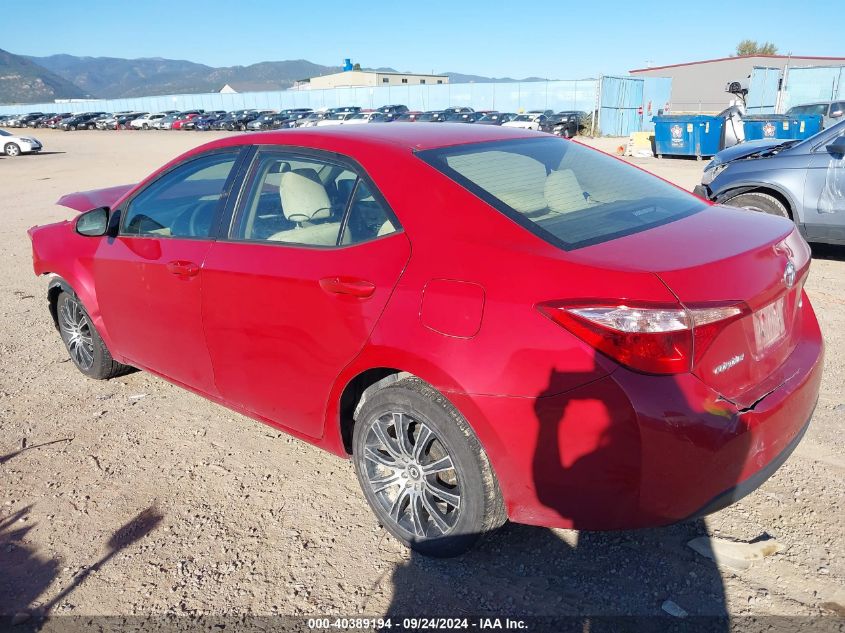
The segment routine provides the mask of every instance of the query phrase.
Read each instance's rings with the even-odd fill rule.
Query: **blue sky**
[[[29,2],[10,2],[3,9],[4,32],[0,47],[14,53],[40,56],[60,53],[131,58],[150,57],[185,59],[214,66],[245,65],[261,61],[303,59],[327,65],[340,65],[347,56],[367,67],[389,67],[420,72],[459,72],[491,76],[577,78],[625,72],[629,69],[727,56],[743,38],[773,41],[783,53],[826,56],[845,56],[841,19],[815,20],[833,15],[834,0],[744,1],[725,4],[677,1],[523,2],[492,0],[477,2],[418,0],[372,2],[235,0],[227,2],[146,0],[129,5],[113,0],[87,0],[79,9],[67,10],[67,1],[43,0],[34,5]]]

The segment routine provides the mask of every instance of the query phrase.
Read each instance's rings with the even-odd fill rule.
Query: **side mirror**
[[[833,118],[837,118],[842,117],[844,112],[840,109],[841,110],[836,110],[832,112],[831,111],[830,117]]]
[[[99,207],[81,214],[76,221],[76,232],[84,236],[95,237],[107,234],[109,223],[109,209],[106,207]]]

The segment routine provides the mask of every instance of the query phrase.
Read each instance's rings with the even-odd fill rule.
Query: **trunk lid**
[[[790,220],[760,213],[715,206],[704,211],[650,230],[571,252],[573,259],[594,264],[612,263],[620,268],[655,273],[686,307],[694,308],[735,303],[743,304],[747,309],[742,315],[719,329],[702,355],[697,353],[692,372],[724,397],[743,408],[750,407],[790,377],[779,375],[778,370],[796,346],[801,336],[799,315],[804,281],[809,270],[810,249]]]

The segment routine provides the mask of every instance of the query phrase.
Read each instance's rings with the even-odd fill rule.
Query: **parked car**
[[[417,122],[445,122],[447,115],[447,113],[443,111],[426,111],[421,114],[416,118]]]
[[[484,125],[500,125],[515,118],[518,115],[515,113],[490,113],[479,119],[475,122]]]
[[[213,111],[209,112],[206,112],[195,117],[187,120],[181,125],[181,130],[204,130],[209,129],[213,122],[225,116],[227,112],[223,111]]]
[[[343,122],[347,125],[390,122],[390,115],[379,111],[372,111],[370,112],[361,112],[352,115]]]
[[[163,112],[158,113],[150,113],[142,115],[141,116],[130,121],[129,125],[130,129],[145,130],[151,129],[154,123],[169,115]]]
[[[184,113],[171,123],[170,129],[174,130],[178,130],[185,129],[186,124],[197,118],[201,114],[196,112],[190,112],[188,113]]]
[[[37,128],[43,127],[43,122],[57,114],[54,111],[53,113],[46,113],[29,120],[26,124],[26,127]]]
[[[712,205],[646,172],[583,145],[547,135],[495,126],[453,126],[448,134],[428,125],[372,125],[338,129],[298,130],[269,137],[224,138],[191,150],[138,184],[66,195],[60,203],[85,212],[75,219],[30,229],[35,274],[47,276],[45,318],[52,318],[75,366],[88,377],[106,379],[135,366],[352,460],[365,497],[383,526],[402,542],[424,554],[457,555],[506,521],[579,529],[627,529],[664,525],[717,511],[754,490],[786,460],[805,434],[818,397],[823,365],[823,338],[804,285],[811,265],[810,250],[793,224],[783,218]]]
[[[820,114],[823,118],[823,127],[828,127],[838,122],[845,114],[845,100],[839,100],[835,101],[826,101],[799,105],[789,108],[786,113],[787,116],[794,116]]]
[[[169,130],[173,122],[179,117],[179,113],[173,113],[154,121],[150,124],[150,128],[156,130]]]
[[[446,109],[442,111],[447,115],[452,114],[469,113],[474,112],[474,108],[466,107],[453,106]]]
[[[836,244],[845,244],[845,159],[845,119],[838,123],[802,141],[770,139],[743,143],[719,152],[705,168],[701,184],[695,188],[695,193],[704,198],[726,205],[746,208],[791,219],[808,241]]]
[[[341,107],[335,107],[326,109],[325,112],[329,114],[354,113],[360,112],[363,109],[359,106],[343,106]]]
[[[541,126],[545,123],[547,118],[545,114],[537,113],[525,113],[523,114],[519,114],[508,122],[502,124],[503,127],[509,127],[530,130],[540,130]]]
[[[395,105],[386,105],[377,109],[377,111],[385,115],[385,122],[391,122],[397,119],[402,115],[410,111],[406,105],[397,104]]]
[[[484,117],[484,113],[476,112],[469,112],[467,113],[451,113],[446,116],[446,122],[465,123],[474,123]]]
[[[74,115],[71,113],[67,112],[57,114],[47,119],[42,122],[42,127],[54,129],[59,125],[62,120]]]
[[[544,122],[540,125],[540,130],[552,134],[566,138],[571,138],[579,134],[588,115],[586,112],[578,111],[563,111],[548,116]]]
[[[419,116],[424,113],[420,111],[410,111],[399,115],[393,120],[396,122],[416,122]]]
[[[297,119],[294,123],[295,127],[316,127],[319,122],[328,117],[331,113],[325,112],[314,112],[304,117]]]
[[[85,113],[62,119],[57,127],[64,131],[70,131],[90,129],[95,129],[96,125],[95,120],[107,113],[99,112],[95,112],[91,113]]]
[[[316,122],[315,126],[319,127],[328,126],[341,125],[347,122],[354,116],[356,116],[356,112],[347,112],[329,113],[327,112],[325,117]]]
[[[14,127],[28,127],[30,123],[42,117],[44,113],[38,112],[30,113],[22,116],[16,120]]]
[[[23,153],[37,153],[43,148],[42,144],[35,138],[26,136],[18,136],[4,130],[0,129],[0,145],[2,148],[3,154],[9,157],[16,157]]]

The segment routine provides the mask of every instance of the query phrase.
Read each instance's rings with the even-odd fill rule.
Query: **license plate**
[[[784,304],[784,298],[782,297],[771,304],[754,313],[754,327],[756,347],[759,352],[771,346],[783,337],[785,333]]]

